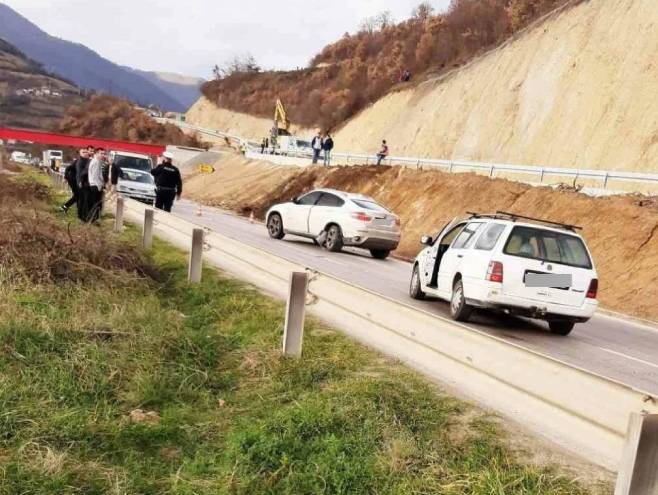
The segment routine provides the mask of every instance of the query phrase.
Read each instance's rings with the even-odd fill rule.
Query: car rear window
[[[344,205],[344,200],[335,195],[327,193],[323,193],[316,205],[317,206],[340,207]]]
[[[366,200],[362,199],[352,199],[353,203],[362,208],[373,211],[386,212],[390,211],[384,207],[373,201]]]
[[[505,254],[533,259],[588,269],[592,269],[592,263],[584,243],[579,237],[563,233],[524,226],[514,226],[504,248]]]

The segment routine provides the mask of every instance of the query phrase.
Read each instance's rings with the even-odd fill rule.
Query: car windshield
[[[361,208],[373,211],[386,212],[386,213],[390,212],[389,210],[375,202],[371,200],[359,199],[352,199],[352,202]]]
[[[114,160],[114,165],[120,168],[126,168],[145,171],[148,172],[152,169],[150,159],[145,158],[133,157],[117,155]]]
[[[588,269],[592,269],[592,263],[584,243],[579,237],[558,232],[536,228],[520,226],[515,226],[511,232],[504,249],[505,254]]]
[[[128,181],[136,182],[146,184],[154,184],[154,179],[150,174],[135,170],[122,170],[120,176],[121,180]]]

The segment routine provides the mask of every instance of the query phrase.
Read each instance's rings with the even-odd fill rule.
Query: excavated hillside
[[[334,136],[338,151],[375,152],[382,139],[388,139],[392,155],[460,159],[548,166],[652,172],[658,171],[658,23],[658,9],[654,0],[591,0],[570,2],[565,9],[550,15],[498,48],[440,78],[388,94],[346,123]],[[192,122],[217,124],[217,128],[226,127],[260,139],[267,120],[253,134],[249,132],[255,120],[251,116],[219,109],[207,100],[203,100],[189,118]]]
[[[272,204],[298,195],[316,187],[329,187],[370,195],[396,212],[402,219],[403,239],[397,254],[406,257],[414,257],[420,249],[418,240],[422,234],[434,234],[451,219],[468,211],[490,212],[501,210],[584,226],[583,234],[592,250],[601,281],[600,299],[604,307],[637,316],[658,319],[658,243],[658,198],[651,199],[629,196],[594,198],[579,193],[558,191],[548,187],[534,187],[502,179],[493,180],[473,174],[450,174],[434,171],[419,171],[398,167],[336,167],[328,169],[320,166],[304,168],[279,166],[234,155],[218,162],[213,175],[190,175],[186,180],[186,195],[205,204],[231,209],[245,215],[253,211],[260,219]],[[465,191],[478,191],[467,195]]]
[[[658,170],[658,10],[654,0],[590,0],[554,16],[514,41],[447,77],[412,90],[387,95],[344,126],[335,138],[340,148],[354,150],[372,149],[384,138],[388,138],[393,154],[400,155],[464,158],[472,160],[587,168],[653,172]]]

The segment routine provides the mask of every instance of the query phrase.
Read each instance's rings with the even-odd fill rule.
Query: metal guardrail
[[[536,177],[539,184],[543,184],[546,178],[551,176],[568,177],[573,177],[575,183],[580,179],[600,181],[602,189],[607,189],[612,180],[640,184],[658,188],[658,174],[642,173],[608,170],[580,169],[556,167],[545,167],[490,163],[456,160],[434,159],[411,157],[392,157],[386,158],[381,162],[387,165],[401,165],[418,169],[429,168],[440,169],[449,173],[464,172],[481,172],[492,178],[501,173],[529,175]],[[259,143],[250,142],[238,136],[181,122],[164,119],[157,120],[175,124],[182,128],[193,130],[200,133],[233,140],[244,146],[249,150],[257,152],[260,148]],[[353,165],[362,164],[369,165],[377,162],[377,155],[346,152],[334,152],[331,160],[342,159],[348,166],[351,161]],[[298,152],[286,155],[298,158],[311,158],[311,153]]]
[[[623,449],[629,415],[633,413],[658,414],[658,400],[646,392],[562,362],[556,359],[378,294],[327,274],[321,273],[172,215],[156,210],[154,228],[157,235],[185,250],[190,250],[190,239],[194,229],[205,228],[204,261],[281,298],[286,298],[291,271],[307,271],[311,274],[309,282],[309,310],[363,343],[405,362],[428,376],[448,384],[467,396],[506,415],[591,461],[613,470],[617,468]],[[125,200],[126,220],[142,225],[147,206],[131,200]]]

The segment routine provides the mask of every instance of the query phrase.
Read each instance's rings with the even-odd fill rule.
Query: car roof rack
[[[501,211],[498,211],[494,214],[483,214],[472,212],[466,212],[473,218],[485,218],[509,220],[514,222],[517,220],[527,220],[565,229],[575,232],[577,230],[582,230],[583,228],[579,226],[537,218]]]

